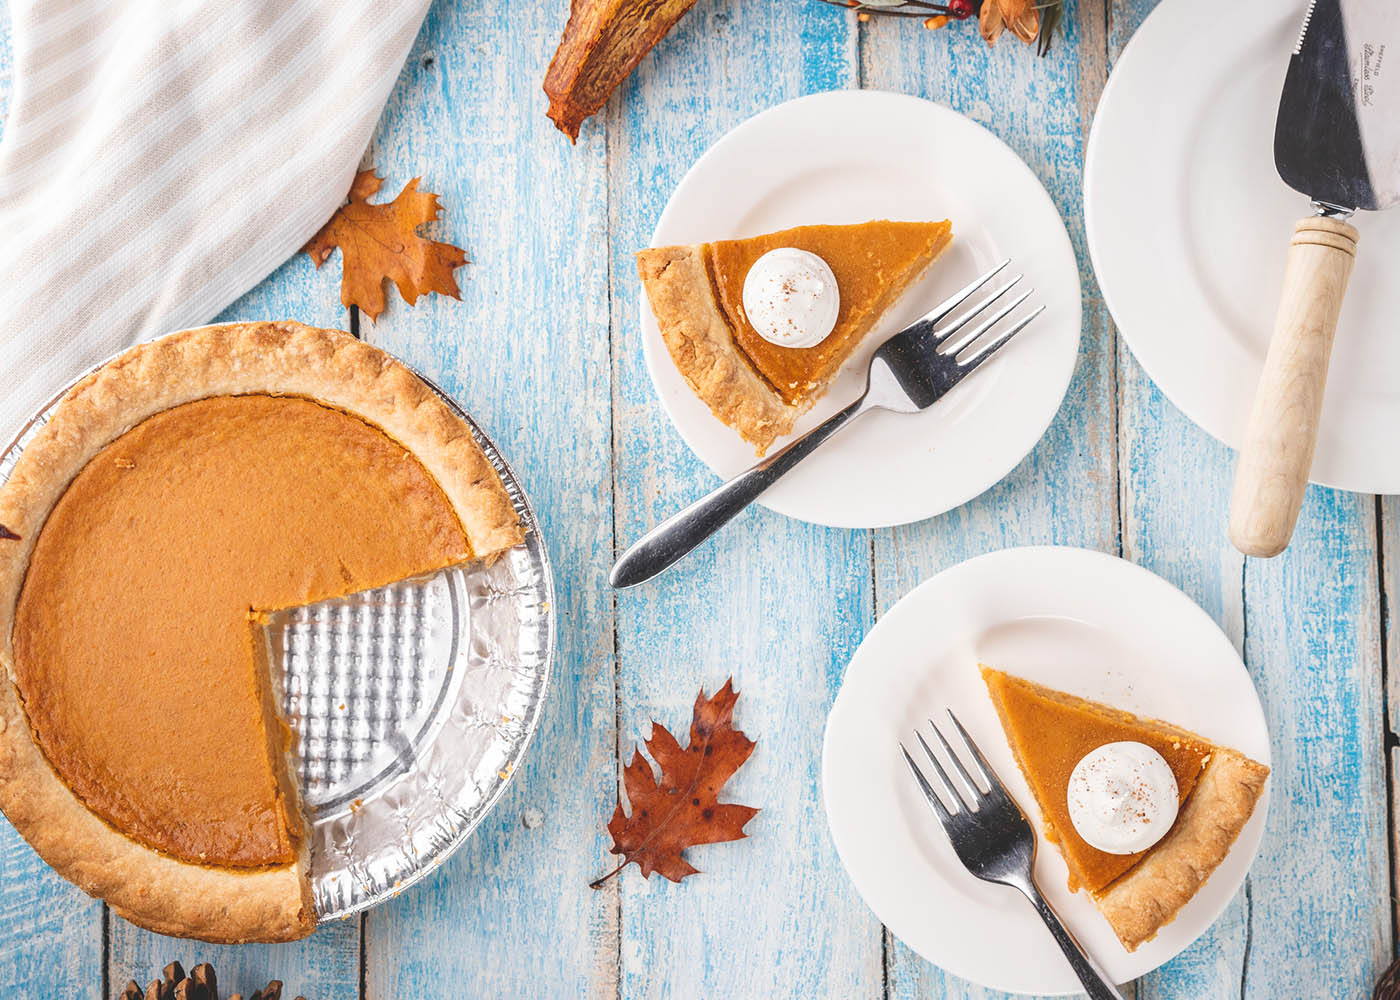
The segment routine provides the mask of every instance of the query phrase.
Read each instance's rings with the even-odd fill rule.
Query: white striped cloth
[[[139,339],[206,322],[298,250],[341,203],[426,11],[428,0],[11,0],[15,79],[0,157],[0,447],[32,412],[71,378]]]

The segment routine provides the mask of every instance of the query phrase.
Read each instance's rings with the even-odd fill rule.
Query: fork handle
[[[761,494],[863,410],[865,401],[862,397],[779,451],[756,464],[659,524],[634,544],[619,558],[610,575],[610,584],[616,588],[630,587],[655,577],[681,559],[736,516]]]
[[[1031,881],[1015,886],[1030,899],[1084,988],[1090,1000],[1124,1000],[1122,995],[1105,972],[1087,953],[1064,925],[1056,912]]]

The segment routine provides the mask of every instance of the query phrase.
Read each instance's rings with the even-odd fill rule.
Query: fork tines
[[[974,294],[1012,262],[1008,257],[967,285],[922,318],[919,324],[928,329],[939,354],[953,358],[966,373],[974,370],[998,352],[1046,308],[1042,305],[1014,321],[1011,326],[973,352],[963,354],[1029,299],[1035,288],[1029,288],[975,325],[968,326],[1021,281],[1025,275],[1017,274],[997,290],[986,295],[941,329],[937,325],[956,311]]]
[[[923,793],[940,818],[946,822],[951,816],[963,811],[974,811],[990,800],[1009,798],[1004,788],[976,745],[951,710],[946,711],[961,740],[965,754],[970,757],[981,784],[976,781],[937,724],[929,719],[929,724],[945,751],[959,782],[955,784],[933,750],[917,730],[915,736],[941,782],[945,794],[951,804],[951,809],[934,790],[922,771],[901,741],[900,748],[906,761]]]

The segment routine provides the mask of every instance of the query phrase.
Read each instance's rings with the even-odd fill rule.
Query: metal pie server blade
[[[1380,210],[1400,203],[1400,4],[1393,0],[1312,0],[1290,62],[1279,106],[1274,147],[1276,168],[1284,181],[1314,201],[1343,210]]]
[[[1315,449],[1331,349],[1358,242],[1358,231],[1346,220],[1357,210],[1380,210],[1400,202],[1400,0],[1311,0],[1288,69],[1275,125],[1275,165],[1282,180],[1311,199],[1315,214],[1296,223],[1288,251],[1283,287],[1272,336],[1239,452],[1231,504],[1230,538],[1246,555],[1274,557],[1287,546],[1299,513]]]

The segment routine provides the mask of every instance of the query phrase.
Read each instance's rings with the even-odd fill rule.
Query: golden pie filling
[[[1041,809],[1047,838],[1058,844],[1068,864],[1070,889],[1085,888],[1096,895],[1137,864],[1149,851],[1125,855],[1107,853],[1089,845],[1078,833],[1068,812],[1067,793],[1071,773],[1082,758],[1096,748],[1112,742],[1138,742],[1150,747],[1163,757],[1173,773],[1178,789],[1178,805],[1185,802],[1196,784],[1213,746],[1182,730],[1144,720],[1053,691],[984,667],[983,674],[1017,759]]]
[[[174,858],[202,865],[252,869],[293,863],[303,834],[285,755],[290,735],[278,718],[254,620],[258,612],[306,604],[375,587],[465,561],[473,556],[462,523],[436,480],[405,447],[362,419],[305,398],[254,394],[205,398],[148,417],[97,453],[65,490],[37,537],[17,605],[13,630],[15,681],[37,743],[61,779],[91,811],[124,834]]]
[[[851,354],[857,344],[951,239],[951,225],[947,222],[895,222],[880,220],[856,225],[808,225],[741,240],[719,241],[705,245],[706,259],[718,301],[731,328],[736,345],[785,403],[792,405],[826,384]],[[778,248],[795,248],[821,256],[835,276],[839,293],[839,308],[832,332],[818,344],[808,348],[785,347],[769,342],[753,328],[743,309],[743,290],[750,268],[763,255]]]

